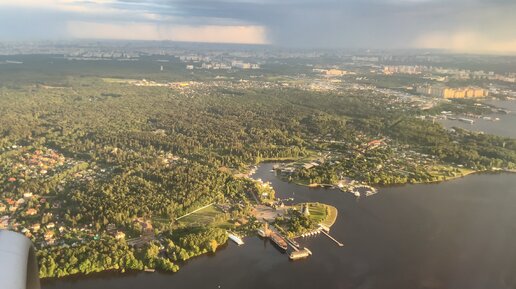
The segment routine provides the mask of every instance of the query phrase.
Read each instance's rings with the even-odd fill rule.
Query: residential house
[[[36,232],[40,230],[41,226],[39,223],[36,223],[32,225],[31,228],[33,232]]]
[[[35,215],[39,212],[37,210],[33,208],[29,208],[28,210],[27,208],[26,215],[31,216]]]
[[[118,231],[117,233],[116,231],[115,238],[115,239],[120,240],[125,239],[125,235],[126,236],[124,232]]]

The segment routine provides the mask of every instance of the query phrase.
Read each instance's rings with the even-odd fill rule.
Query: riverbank
[[[315,202],[308,203],[300,203],[293,206],[298,210],[302,212],[303,206],[307,206],[307,209],[309,213],[309,217],[315,222],[323,225],[329,228],[336,222],[338,214],[337,208],[331,205]]]
[[[391,184],[366,184],[372,186],[384,187],[393,185],[398,186],[398,185],[419,184],[427,184],[438,183],[457,179],[465,177],[473,174],[482,173],[496,173],[501,172],[516,173],[516,169],[498,169],[476,170],[462,168],[458,168],[461,172],[451,176],[449,175],[435,173],[435,171],[431,171],[431,173],[434,173],[433,177],[439,178],[435,180],[423,181],[410,181],[402,182]],[[339,183],[331,184],[308,183],[304,180],[298,179],[293,180],[289,180],[287,176],[277,176],[281,179],[286,182],[305,187],[314,188],[319,188],[338,187]]]
[[[201,208],[179,219],[184,223],[193,223],[198,224],[202,223],[206,226],[210,226],[214,221],[219,222],[223,221],[216,216],[223,215],[224,212],[212,206]],[[431,182],[424,182],[427,183],[436,183],[453,180],[466,177],[467,176],[480,173],[500,173],[504,172],[511,173],[516,173],[516,170],[502,169],[479,171],[461,169],[461,173],[454,176],[450,176],[444,179]],[[318,223],[322,223],[326,226],[331,227],[336,221],[338,214],[338,210],[334,207],[330,205],[327,205],[330,210],[324,220],[314,220]],[[213,248],[206,247],[198,254],[193,254],[186,258],[187,259],[200,256],[206,253],[212,252]],[[177,265],[168,270],[164,270],[162,267],[161,270],[165,271],[177,271],[184,261],[174,260],[174,265]],[[270,168],[266,170],[267,176],[265,179],[272,178],[280,177],[270,173]],[[318,189],[315,187],[306,185],[300,186],[296,184],[291,184],[298,188],[302,188],[304,187],[312,189]],[[261,163],[260,167],[266,166],[267,167],[272,167],[272,164],[268,163],[267,165]],[[226,241],[218,243],[218,246],[224,245]],[[121,269],[119,271],[124,272],[125,270],[129,271],[129,268]],[[228,226],[220,226],[225,228],[231,225],[228,223],[224,223]],[[248,231],[253,233],[257,230],[250,230]],[[257,177],[253,175],[251,178],[256,179]],[[382,186],[382,188],[386,188],[390,186]],[[110,268],[106,270],[111,270],[111,266]]]
[[[335,246],[325,237],[299,239],[300,245],[309,247],[314,255],[300,263],[292,263],[267,240],[256,238],[245,238],[245,245],[239,247],[230,242],[214,254],[206,254],[189,260],[181,269],[179,274],[162,273],[100,273],[83,277],[48,280],[43,281],[43,289],[126,289],[163,288],[167,287],[208,289],[219,285],[226,289],[249,288],[289,288],[308,289],[316,287],[337,288],[346,282],[356,284],[368,280],[370,288],[397,288],[416,288],[421,286],[420,279],[406,278],[407,274],[434,280],[443,288],[455,285],[465,288],[474,288],[479,284],[484,284],[486,288],[502,288],[511,282],[512,270],[516,264],[513,254],[516,242],[516,236],[505,228],[511,228],[515,217],[514,205],[516,201],[513,189],[516,185],[515,175],[502,173],[492,174],[472,174],[467,177],[451,181],[425,185],[410,185],[381,187],[381,193],[374,198],[357,201],[338,191],[303,187],[282,181],[270,173],[271,164],[262,164],[254,176],[272,184],[280,199],[295,197],[297,202],[318,202],[335,206],[346,221],[339,220],[332,226],[331,235],[346,244],[343,250]],[[463,269],[463,275],[455,276],[451,285],[449,270],[458,266]],[[422,260],[429,261],[425,267],[413,266]],[[361,272],[355,271],[357,264],[361,264]],[[335,268],[339,268],[339,274],[335,274]],[[319,276],[314,282],[313,274]],[[198,278],[201,271],[203,278]]]

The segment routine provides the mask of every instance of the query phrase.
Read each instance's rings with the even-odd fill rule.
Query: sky
[[[0,41],[25,40],[95,39],[156,40],[257,44],[268,44],[290,47],[317,48],[357,48],[400,49],[404,48],[445,49],[459,52],[516,54],[516,0],[0,0]]]

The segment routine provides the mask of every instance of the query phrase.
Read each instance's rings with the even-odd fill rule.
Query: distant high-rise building
[[[487,97],[489,93],[487,90],[481,88],[475,87],[456,88],[452,88],[441,86],[423,86],[417,88],[417,92],[421,94],[449,99],[454,98],[478,98]]]

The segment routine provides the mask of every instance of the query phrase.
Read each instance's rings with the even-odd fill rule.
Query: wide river
[[[507,137],[516,138],[516,101],[514,100],[509,101],[493,100],[486,101],[486,103],[511,111],[509,114],[489,114],[493,119],[497,117],[501,120],[497,121],[478,119],[473,119],[475,123],[470,124],[457,120],[441,120],[442,125],[448,128],[457,127],[473,131],[483,132]]]
[[[329,189],[311,189],[284,182],[269,172],[273,164],[264,163],[253,177],[272,182],[279,198],[294,197],[296,202],[317,201],[335,205],[340,212],[336,224],[332,227],[331,234],[346,245],[340,248],[325,236],[298,239],[301,244],[311,249],[314,255],[307,259],[293,262],[268,242],[255,237],[244,238],[245,245],[238,247],[231,242],[215,254],[198,257],[184,265],[178,273],[97,274],[85,277],[46,280],[43,284],[43,289],[119,289],[178,288],[261,288],[368,288],[399,289],[406,288],[495,289],[516,288],[516,174],[478,174],[443,183],[422,185],[411,185],[383,188],[374,196],[357,199],[351,194]]]

